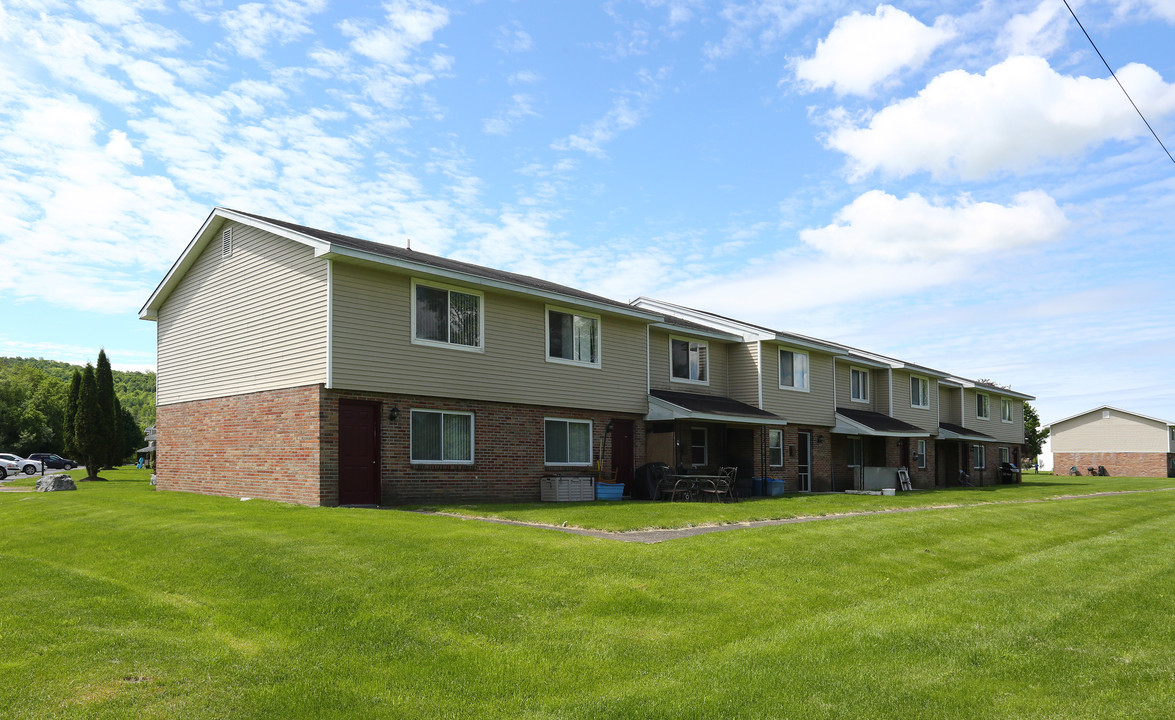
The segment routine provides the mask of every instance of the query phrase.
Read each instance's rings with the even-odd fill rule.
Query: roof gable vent
[[[222,232],[221,243],[221,250],[222,258],[229,258],[232,254],[232,227],[226,229]]]

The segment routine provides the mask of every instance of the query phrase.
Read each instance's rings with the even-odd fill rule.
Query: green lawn
[[[891,496],[832,494],[791,494],[781,498],[753,498],[743,502],[722,504],[689,502],[607,501],[580,503],[469,504],[461,503],[414,506],[420,509],[478,517],[487,517],[534,523],[613,531],[672,528],[854,513],[903,508],[966,505],[1048,499],[1064,496],[1128,490],[1175,489],[1175,478],[1130,478],[1076,477],[1026,474],[1021,484],[906,492]]]
[[[515,717],[542,718],[1159,718],[1175,713],[1175,491],[1029,504],[999,504],[743,530],[644,545],[398,511],[312,508],[152,491],[137,473],[128,472],[63,493],[0,493],[0,715],[6,718],[370,718]],[[1027,485],[1023,498],[1045,492]]]

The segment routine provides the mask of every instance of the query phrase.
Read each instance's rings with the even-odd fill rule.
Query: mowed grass
[[[564,503],[453,503],[413,506],[418,509],[468,516],[502,519],[522,522],[609,531],[666,529],[901,509],[1054,499],[1059,497],[1123,491],[1175,489],[1175,479],[1036,475],[1028,473],[1020,484],[905,492],[892,496],[860,495],[839,493],[819,494],[794,493],[778,498],[751,498],[738,503],[637,501],[607,501]]]
[[[1175,493],[1149,493],[1030,504],[999,504],[723,532],[648,545],[397,511],[314,508],[159,492],[132,477],[82,485],[77,493],[0,493],[0,715],[6,718],[390,718],[491,717],[512,718],[1152,718],[1175,714]]]

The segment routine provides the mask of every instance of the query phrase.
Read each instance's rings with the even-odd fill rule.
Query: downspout
[[[651,392],[651,362],[650,358],[651,348],[650,334],[651,335],[650,325],[646,324],[646,396]]]
[[[888,370],[889,400],[889,411],[888,413],[891,418],[893,417],[893,369],[891,365]]]
[[[762,377],[763,363],[762,340],[757,340],[757,349],[756,366],[758,385],[758,409],[764,409],[763,392],[763,379]]]
[[[326,330],[326,370],[325,389],[333,389],[333,264],[333,260],[327,258],[326,277],[326,291],[327,295],[326,310],[327,315]]]
[[[839,402],[837,392],[837,377],[836,364],[837,358],[834,354],[832,357],[832,368],[833,392],[834,426],[835,424],[835,416],[837,407]]]

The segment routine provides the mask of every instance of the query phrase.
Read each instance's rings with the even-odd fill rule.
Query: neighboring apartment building
[[[1105,405],[1049,424],[1054,473],[1063,475],[1075,467],[1084,475],[1091,468],[1104,467],[1109,475],[1139,477],[1175,477],[1175,424],[1154,418]]]
[[[814,338],[786,333],[647,298],[626,304],[542,280],[217,207],[139,313],[158,324],[158,488],[319,504],[396,504],[447,499],[537,500],[543,475],[612,470],[620,482],[630,480],[635,467],[654,460],[694,473],[737,465],[746,490],[750,476],[784,477],[793,489],[820,491],[860,487],[870,469],[908,466],[916,486],[948,485],[965,469],[978,481],[994,482],[997,458],[1018,459],[1025,396]],[[954,452],[959,457],[947,469],[935,461]]]

